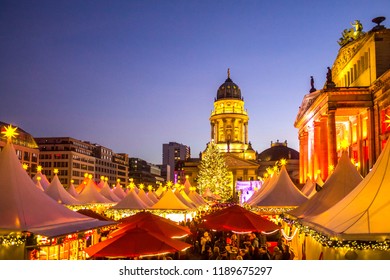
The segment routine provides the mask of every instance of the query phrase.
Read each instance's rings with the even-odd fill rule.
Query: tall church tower
[[[227,76],[228,76],[224,83],[218,88],[217,96],[214,102],[214,109],[211,114],[210,118],[211,130],[211,140],[215,142],[219,147],[220,151],[233,154],[242,159],[255,160],[256,158],[256,153],[248,140],[248,122],[249,118],[246,110],[244,107],[244,100],[241,94],[240,88],[234,83],[230,77],[230,69],[228,69]]]

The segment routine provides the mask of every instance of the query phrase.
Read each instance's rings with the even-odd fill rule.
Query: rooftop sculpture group
[[[351,24],[353,27],[349,29],[344,29],[343,33],[342,31],[342,36],[339,40],[338,42],[340,46],[344,46],[350,42],[358,38],[363,34],[365,33],[361,30],[363,30],[363,26],[359,20],[356,20],[352,23]]]

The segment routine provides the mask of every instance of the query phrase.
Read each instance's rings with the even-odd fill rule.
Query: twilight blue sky
[[[249,116],[249,138],[254,149],[260,152],[270,147],[270,141],[287,140],[290,147],[298,150],[298,137],[294,122],[303,97],[310,90],[310,76],[314,76],[316,89],[321,89],[325,81],[327,67],[332,65],[339,49],[337,42],[343,30],[350,27],[354,20],[359,19],[363,25],[363,31],[369,31],[375,24],[370,21],[377,16],[387,16],[384,26],[390,27],[390,0],[322,1],[266,1],[262,0],[222,1],[127,0],[38,1],[0,0],[0,120],[21,127],[35,137],[66,136],[99,144],[110,148],[115,152],[121,152],[158,164],[162,162],[162,144],[172,141],[191,146],[192,157],[197,157],[210,139],[209,119],[217,89],[227,78],[227,69],[231,68],[231,78],[241,89]]]

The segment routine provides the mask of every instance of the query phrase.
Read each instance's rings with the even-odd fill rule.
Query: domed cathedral
[[[332,67],[327,67],[326,81],[322,89],[318,90],[314,87],[314,78],[311,76],[311,87],[308,93],[304,97],[296,118],[294,125],[298,130],[300,162],[300,182],[304,183],[308,177],[315,179],[318,173],[323,180],[327,179],[337,164],[342,151],[345,149],[349,152],[349,156],[363,176],[367,175],[379,156],[390,134],[390,30],[382,24],[386,17],[377,17],[372,20],[374,26],[366,33],[360,20],[353,21],[350,28],[344,29],[338,42],[340,48]]]
[[[214,103],[214,109],[211,114],[210,118],[211,132],[211,140],[215,142],[218,146],[220,151],[236,156],[242,159],[255,160],[256,158],[256,153],[248,140],[248,114],[244,106],[244,100],[241,94],[240,88],[234,83],[230,77],[230,69],[228,69],[227,78],[223,84],[218,88],[216,97]]]
[[[259,173],[260,177],[264,178],[268,176],[268,168],[273,167],[282,160],[286,160],[286,168],[291,179],[299,188],[300,183],[299,180],[299,152],[289,147],[288,146],[287,140],[283,142],[279,142],[279,139],[275,142],[271,141],[271,147],[259,153],[257,157],[259,165]]]

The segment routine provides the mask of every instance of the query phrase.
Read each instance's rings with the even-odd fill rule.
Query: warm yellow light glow
[[[22,166],[24,170],[27,170],[28,168],[28,164],[24,163]]]
[[[386,120],[384,121],[387,125],[386,129],[390,127],[390,116],[386,114]]]
[[[334,170],[334,165],[331,164],[331,166],[330,164],[328,168],[330,172],[333,172]]]
[[[100,180],[104,180],[104,178],[106,177],[102,176],[101,175]]]
[[[172,181],[168,181],[166,185],[168,186],[166,187],[170,187],[168,188],[172,187],[173,183]]]
[[[73,178],[71,181],[72,185],[74,182]]]
[[[189,177],[189,175],[186,175],[185,178],[188,179]]]
[[[92,174],[89,174],[88,177],[90,179],[92,179],[93,175],[92,177]]]
[[[142,182],[140,185],[139,183],[139,188],[142,189],[144,189],[145,186]]]
[[[53,173],[56,174],[58,174],[59,170],[58,169],[54,169]]]
[[[317,171],[317,174],[321,174],[321,170],[319,168]]]
[[[16,138],[17,134],[18,135],[20,134],[16,132],[17,128],[18,127],[12,127],[12,125],[7,126],[9,127],[4,127],[5,130],[0,133],[4,134],[4,137],[8,139],[9,142],[10,140],[11,142],[12,138]]]
[[[41,177],[39,176],[37,176],[37,180],[40,181],[41,179]]]
[[[40,166],[37,166],[37,172],[41,172],[42,170],[42,166],[38,165]]]
[[[120,181],[120,179],[115,180],[119,183]]]
[[[283,158],[283,159],[280,160],[280,164],[283,166],[285,166],[287,164],[287,160]]]
[[[345,150],[349,147],[349,143],[347,139],[343,139],[340,144],[341,149]]]
[[[133,182],[134,179],[133,178],[129,178],[129,181],[132,182]]]
[[[88,173],[85,173],[84,176],[86,179],[88,177]]]
[[[152,191],[152,187],[153,189],[152,185],[148,185],[148,190],[151,191]]]
[[[108,181],[108,177],[106,177],[103,179],[107,182]]]

